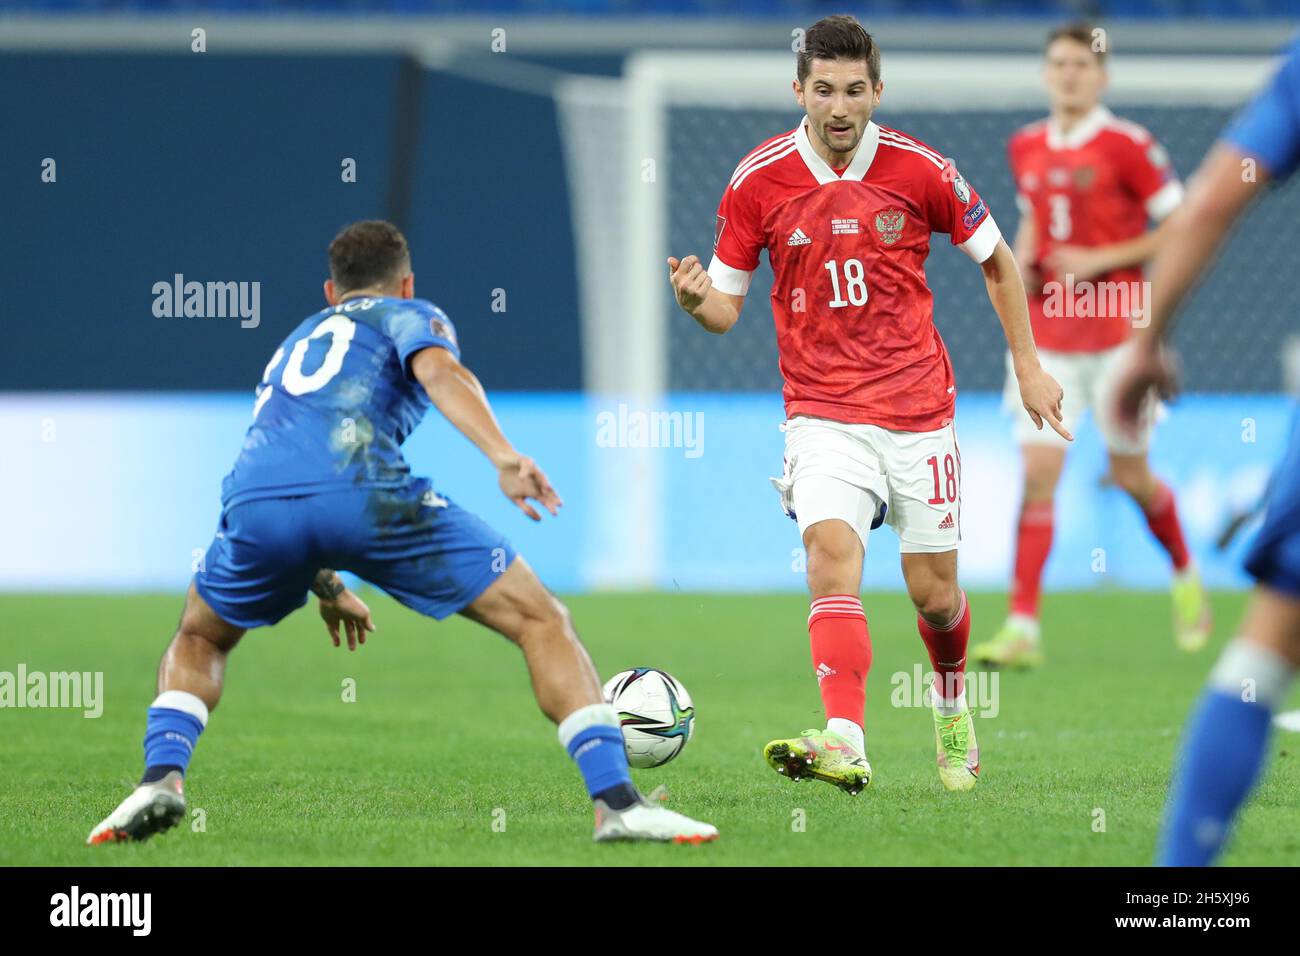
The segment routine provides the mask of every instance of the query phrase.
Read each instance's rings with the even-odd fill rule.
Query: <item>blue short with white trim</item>
[[[1293,418],[1290,440],[1283,458],[1276,468],[1270,481],[1264,521],[1251,544],[1245,559],[1245,569],[1261,583],[1300,599],[1300,411]]]
[[[193,580],[198,593],[226,622],[244,629],[273,624],[306,603],[312,579],[322,567],[352,572],[418,612],[441,620],[467,607],[505,571],[518,554],[507,540],[482,520],[435,492],[427,479],[413,479],[400,488],[354,488],[289,497],[272,497],[238,501],[224,510],[216,536]]]

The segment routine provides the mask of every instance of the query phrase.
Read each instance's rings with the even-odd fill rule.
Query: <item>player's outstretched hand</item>
[[[1023,406],[1038,429],[1042,429],[1045,422],[1067,441],[1072,441],[1073,437],[1064,427],[1062,419],[1062,404],[1064,393],[1058,382],[1039,365],[1018,379]]]
[[[1172,398],[1178,390],[1179,372],[1176,355],[1153,336],[1143,335],[1134,340],[1114,381],[1110,397],[1119,427],[1131,437],[1136,437],[1144,417],[1151,414],[1153,394],[1166,399]]]
[[[1106,254],[1097,248],[1067,245],[1060,245],[1044,256],[1044,265],[1053,274],[1063,279],[1067,276],[1073,276],[1074,281],[1078,282],[1090,280],[1110,270],[1111,264]]]
[[[541,521],[541,514],[529,503],[529,499],[539,502],[552,516],[556,516],[563,503],[545,475],[531,458],[521,455],[515,455],[498,465],[500,487],[504,494],[532,520]]]
[[[332,600],[320,600],[320,614],[325,623],[335,647],[340,647],[340,624],[346,633],[349,650],[354,652],[359,644],[364,644],[366,632],[373,632],[376,628],[372,621],[370,609],[359,597],[349,590],[345,590]]]
[[[712,285],[712,280],[697,255],[690,255],[681,260],[671,256],[667,259],[670,281],[677,301],[681,308],[692,314],[703,304]]]

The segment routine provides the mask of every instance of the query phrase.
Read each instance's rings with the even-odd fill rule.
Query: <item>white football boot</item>
[[[594,803],[596,822],[593,839],[597,842],[616,841],[653,841],[697,844],[716,840],[719,832],[712,825],[691,819],[668,809],[661,804],[666,798],[666,790],[661,785],[648,797],[643,795],[640,802],[621,810],[613,810],[602,800],[596,799]]]
[[[92,830],[86,841],[87,845],[144,840],[177,824],[185,814],[186,804],[183,794],[183,778],[180,772],[174,770],[158,781],[140,785],[107,817]]]

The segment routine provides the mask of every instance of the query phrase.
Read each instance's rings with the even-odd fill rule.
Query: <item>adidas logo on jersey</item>
[[[801,229],[797,228],[788,240],[788,246],[795,246],[811,244],[811,239],[804,234]]]
[[[954,528],[954,521],[951,512],[949,512],[938,526],[938,530],[950,530]]]
[[[817,666],[815,674],[819,686],[825,677],[834,675],[838,672],[825,663],[821,663]]]

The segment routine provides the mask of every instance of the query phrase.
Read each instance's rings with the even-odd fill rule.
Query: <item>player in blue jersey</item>
[[[1293,424],[1288,448],[1271,482],[1264,522],[1250,549],[1245,567],[1257,581],[1237,635],[1221,655],[1188,724],[1163,821],[1157,856],[1162,865],[1208,865],[1220,854],[1237,814],[1258,777],[1268,744],[1273,711],[1283,702],[1300,664],[1300,417]],[[1161,344],[1179,304],[1205,270],[1234,225],[1269,182],[1288,178],[1300,164],[1300,41],[1289,48],[1284,63],[1268,85],[1227,128],[1192,180],[1186,200],[1171,218],[1169,241],[1158,252],[1151,271],[1150,325],[1141,336],[1116,393],[1121,415],[1135,428],[1140,408],[1153,387],[1168,396],[1177,384],[1172,357]]]
[[[595,840],[708,841],[718,836],[714,827],[686,818],[641,795],[631,783],[618,714],[602,700],[600,681],[562,606],[502,535],[434,489],[429,480],[412,476],[399,448],[432,404],[472,441],[496,466],[500,488],[530,519],[541,520],[533,500],[555,515],[562,502],[536,463],[517,452],[498,427],[479,380],[461,364],[454,326],[436,306],[415,296],[407,243],[395,226],[371,220],[344,228],[329,246],[328,308],[303,321],[284,341],[267,364],[242,450],[224,484],[220,527],[189,589],[182,619],[159,667],[157,697],[148,710],[144,743],[145,769],[140,785],[89,834],[88,844],[144,839],[176,824],[184,814],[183,779],[194,747],[222,693],[226,659],[248,629],[274,624],[317,594],[324,623],[337,647],[342,632],[353,650],[374,627],[366,605],[343,585],[333,568],[353,572],[413,609],[439,620],[457,612],[505,635],[523,650],[538,705],[559,727],[559,738],[582,772],[596,811]]]

